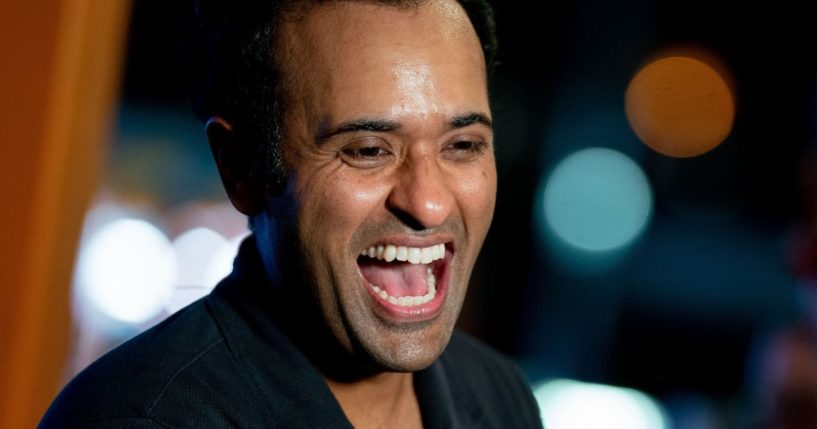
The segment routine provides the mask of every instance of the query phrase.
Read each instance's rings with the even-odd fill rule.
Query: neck
[[[275,315],[279,325],[296,345],[320,372],[350,422],[356,428],[380,428],[411,429],[422,428],[421,415],[413,384],[413,373],[388,372],[343,350],[322,322],[320,315],[312,305],[291,305],[296,302],[311,303],[304,288],[285,288],[278,291],[285,298],[275,301],[289,305],[281,305],[271,313]]]
[[[309,277],[309,273],[302,273],[291,279],[281,278],[283,273],[266,263],[268,281],[272,284],[291,286],[276,289],[280,299],[270,302],[274,307],[271,311],[279,326],[323,375],[325,381],[352,425],[356,428],[378,428],[413,429],[422,428],[422,421],[418,402],[414,390],[412,373],[386,372],[369,362],[362,361],[341,348],[324,324],[319,309],[314,305],[315,299],[311,296],[307,287],[301,287],[304,279]],[[272,254],[262,255],[269,261],[277,261]],[[260,247],[272,252],[273,246]],[[298,264],[290,261],[293,267]]]
[[[398,428],[422,428],[422,423],[419,407],[413,386],[413,373],[406,373],[383,372],[372,376],[354,381],[338,381],[326,377],[326,382],[349,420],[355,428],[379,428],[383,427]]]

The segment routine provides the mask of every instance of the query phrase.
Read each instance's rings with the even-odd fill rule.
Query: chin
[[[432,326],[436,323],[426,323],[425,329],[411,329],[417,327],[392,327],[386,342],[382,336],[379,340],[367,343],[364,338],[362,346],[369,358],[376,367],[384,371],[395,372],[413,372],[425,369],[435,362],[445,349],[453,331],[453,322],[443,323],[447,326]],[[440,319],[434,322],[442,322]]]
[[[443,348],[438,351],[430,352],[426,350],[402,352],[401,356],[393,357],[384,357],[381,359],[375,359],[375,363],[380,370],[390,372],[395,372],[406,373],[419,371],[427,368],[435,362],[444,349]]]

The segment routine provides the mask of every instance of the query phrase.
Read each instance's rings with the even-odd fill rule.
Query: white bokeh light
[[[228,242],[222,235],[209,228],[203,227],[195,227],[177,236],[173,241],[173,245],[178,263],[178,276],[175,282],[173,294],[167,305],[167,312],[171,314],[198,299],[204,296],[212,290],[214,283],[210,282],[206,274],[207,266],[212,259]]]
[[[80,250],[77,272],[77,283],[82,297],[103,314],[116,320],[133,324],[139,324],[149,321],[161,312],[172,294],[177,268],[174,251],[170,243],[162,232],[146,221],[134,219],[120,219],[108,223],[92,233]]]
[[[232,271],[234,260],[241,243],[249,233],[248,232],[231,239],[223,244],[213,255],[206,265],[205,274],[206,284],[215,285],[225,277]]]
[[[585,383],[569,380],[553,380],[534,387],[534,395],[539,405],[544,426],[549,429],[669,429],[670,425],[659,404],[647,395],[636,390],[597,384]]]
[[[199,287],[212,286],[205,274],[205,269],[210,260],[229,242],[222,235],[208,228],[202,227],[196,227],[181,234],[172,242],[179,262],[179,272],[176,284],[180,286],[195,286]]]

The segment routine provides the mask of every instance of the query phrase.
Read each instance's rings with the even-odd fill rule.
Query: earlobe
[[[208,142],[226,192],[235,208],[244,214],[250,216],[260,213],[264,210],[264,188],[251,173],[255,167],[257,157],[253,156],[254,151],[242,140],[238,137],[230,123],[222,117],[213,116],[206,122],[205,129]]]

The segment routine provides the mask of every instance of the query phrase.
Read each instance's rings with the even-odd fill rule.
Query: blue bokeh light
[[[541,207],[548,229],[562,242],[576,249],[593,253],[614,251],[623,248],[638,238],[647,225],[652,213],[652,196],[649,182],[641,169],[632,159],[617,151],[605,148],[587,148],[569,155],[555,167],[545,183]]]

